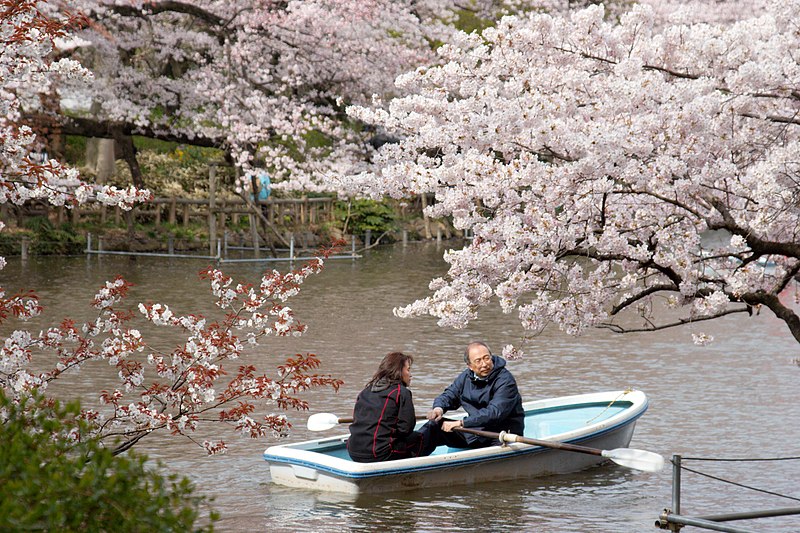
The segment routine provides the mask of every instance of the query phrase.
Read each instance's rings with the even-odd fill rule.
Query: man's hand
[[[450,420],[443,422],[442,427],[443,431],[447,432],[451,432],[454,428],[463,427],[463,420],[453,421],[448,421]]]
[[[427,419],[433,421],[438,421],[442,419],[444,412],[442,408],[438,407],[437,407],[427,412]]]

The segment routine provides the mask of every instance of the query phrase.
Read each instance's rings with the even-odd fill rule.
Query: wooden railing
[[[229,221],[234,226],[238,225],[240,217],[253,214],[253,206],[239,198],[229,199],[217,197],[213,202],[213,208],[209,199],[173,198],[158,198],[136,207],[132,212],[135,222],[153,223],[157,227],[165,223],[187,227],[192,222],[204,225],[208,224],[213,213],[217,230],[224,230]],[[271,198],[258,204],[262,214],[273,224],[284,227],[294,228],[320,224],[334,219],[333,198],[327,197],[304,198]],[[9,218],[17,217],[17,225],[23,225],[25,217],[38,216],[47,216],[59,224],[70,220],[75,225],[90,217],[103,224],[113,219],[116,224],[122,224],[124,220],[123,210],[94,202],[87,203],[77,208],[53,207],[41,202],[37,202],[19,209],[12,215],[5,209],[2,217],[7,223]]]

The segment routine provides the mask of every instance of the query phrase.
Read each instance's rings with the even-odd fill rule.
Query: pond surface
[[[303,397],[311,402],[311,412],[332,412],[348,417],[356,396],[386,353],[397,349],[415,355],[412,388],[417,409],[422,413],[463,368],[462,349],[472,339],[484,340],[498,353],[506,343],[518,343],[527,356],[509,364],[525,400],[581,393],[632,388],[643,390],[650,399],[650,409],[639,421],[630,446],[663,454],[703,458],[771,458],[800,456],[800,348],[780,321],[765,310],[756,316],[734,316],[695,327],[716,337],[714,344],[702,348],[692,344],[690,328],[624,336],[599,329],[576,339],[553,329],[526,341],[515,317],[490,309],[465,330],[440,330],[432,318],[398,319],[391,310],[426,295],[428,281],[447,272],[441,256],[445,246],[433,243],[389,246],[367,252],[360,260],[329,260],[323,273],[310,279],[291,304],[298,318],[311,328],[302,338],[276,339],[246,357],[247,361],[267,371],[294,353],[316,352],[323,362],[322,370],[346,381],[340,392],[316,391]],[[222,514],[219,531],[450,531],[483,531],[496,530],[558,532],[655,532],[654,523],[661,511],[672,504],[671,468],[652,474],[609,465],[574,474],[505,483],[358,497],[312,493],[272,485],[261,452],[275,441],[253,441],[222,433],[232,449],[227,456],[209,457],[188,442],[163,436],[139,443],[138,450],[164,462],[166,470],[191,476],[200,492],[215,497],[215,506]],[[194,259],[94,257],[11,259],[0,275],[0,284],[10,291],[35,287],[48,311],[30,327],[35,331],[69,317],[85,320],[92,316],[89,301],[103,281],[119,274],[135,284],[128,304],[149,301],[166,303],[177,313],[214,312],[206,285],[196,275],[207,264]],[[800,460],[761,462],[684,462],[686,467],[721,478],[793,498],[787,499],[683,471],[682,513],[689,516],[800,506]],[[72,376],[67,384],[72,394],[86,394],[111,384],[108,367],[97,366]],[[757,531],[796,532],[796,516],[728,523]],[[263,269],[275,264],[236,263],[221,266],[239,282],[257,282]],[[321,435],[305,430],[306,413],[289,413],[295,427],[290,440],[307,440]],[[168,345],[171,341],[158,330],[144,334]]]

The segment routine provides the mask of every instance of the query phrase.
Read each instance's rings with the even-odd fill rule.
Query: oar
[[[503,442],[516,442],[562,450],[601,456],[625,467],[650,472],[660,471],[664,465],[664,458],[660,455],[649,451],[627,448],[620,448],[609,450],[604,450],[572,444],[552,441],[533,439],[507,432],[499,433],[460,427],[456,427],[452,430],[465,433],[469,433],[485,437],[497,439]]]
[[[309,416],[307,423],[307,428],[311,431],[324,431],[333,428],[340,424],[348,424],[353,422],[353,417],[338,417],[334,414],[330,413],[317,413]],[[416,415],[417,420],[425,419],[427,415]]]

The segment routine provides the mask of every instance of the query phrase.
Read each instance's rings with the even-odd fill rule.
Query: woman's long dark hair
[[[378,369],[372,378],[366,385],[371,386],[383,379],[392,384],[398,383],[402,381],[402,372],[407,360],[409,365],[413,364],[413,356],[399,352],[389,352],[383,359],[379,365]]]

